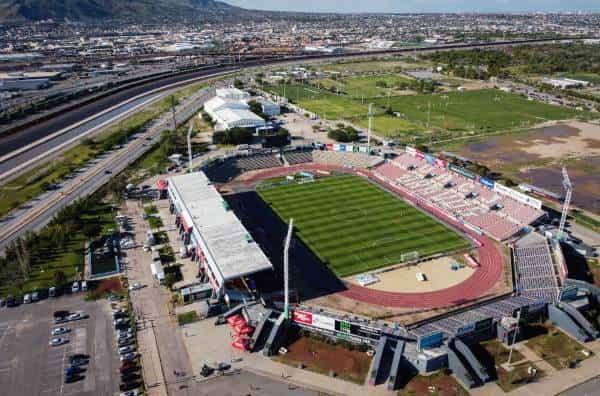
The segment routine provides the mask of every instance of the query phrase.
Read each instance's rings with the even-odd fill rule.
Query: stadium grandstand
[[[444,167],[433,165],[423,159],[404,153],[392,160],[385,162],[374,169],[375,173],[389,182],[403,187],[419,198],[434,205],[444,211],[481,230],[495,239],[501,241],[508,239],[525,227],[533,223],[545,215],[543,211],[519,202],[506,195],[501,194],[472,179],[463,176]]]
[[[168,181],[168,197],[171,211],[176,217],[176,223],[182,241],[193,260],[199,263],[199,278],[210,284],[216,296],[221,297],[230,285],[241,278],[263,271],[272,270],[273,266],[267,257],[207,177],[202,171],[171,177]]]
[[[553,261],[553,256],[546,238],[536,233],[530,233],[519,240],[513,245],[512,249],[516,283],[517,287],[517,292],[524,296],[541,299],[548,302],[556,302],[559,292],[558,272]]]

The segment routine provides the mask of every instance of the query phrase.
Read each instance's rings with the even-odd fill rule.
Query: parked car
[[[83,312],[77,312],[69,315],[68,318],[70,321],[74,321],[88,318],[89,316],[89,315]]]
[[[6,306],[9,307],[13,307],[17,305],[17,301],[15,297],[11,295],[8,295],[6,298]]]
[[[131,381],[133,382],[121,383],[120,386],[120,391],[129,391],[140,387],[141,385],[140,381]]]
[[[118,351],[120,355],[124,355],[135,351],[136,350],[135,346],[130,345],[128,346],[119,347],[118,350]]]
[[[138,389],[134,389],[132,390],[131,390],[123,392],[120,393],[120,396],[138,396],[140,395],[140,391]]]
[[[39,301],[40,297],[38,292],[33,292],[31,295],[31,300],[32,302],[36,302]]]
[[[130,361],[134,360],[137,356],[137,353],[135,352],[129,352],[131,353],[127,353],[120,356],[120,360],[121,362]]]
[[[49,343],[50,346],[57,346],[65,344],[68,342],[66,339],[58,337],[51,339]]]
[[[28,293],[24,295],[23,302],[24,304],[28,304],[32,302],[31,297],[32,296]]]
[[[57,293],[56,293],[57,291],[55,287],[50,287],[48,290],[48,296],[52,298],[55,297],[56,297]]]
[[[69,322],[69,319],[66,317],[55,317],[54,320],[54,324],[60,324]]]
[[[130,373],[124,374],[121,375],[121,382],[123,383],[127,383],[140,380],[141,378],[139,374],[134,372]]]
[[[87,291],[87,283],[86,281],[82,281],[81,284],[81,291],[83,292]]]
[[[0,299],[0,307],[4,307],[6,304],[6,303],[5,299],[1,298]]]
[[[133,284],[129,286],[129,290],[132,291],[138,290],[144,287],[139,283],[133,283]]]
[[[114,323],[115,327],[116,326],[129,323],[129,318],[125,317],[121,317],[121,318],[114,319],[113,323]]]
[[[76,281],[74,281],[72,285],[71,290],[72,293],[76,293],[79,292],[79,283]]]
[[[124,363],[123,361],[120,367],[120,372],[124,372],[130,370],[138,370],[139,368],[137,362],[133,361],[125,361]]]
[[[87,364],[89,361],[89,356],[84,354],[75,354],[70,356],[69,357],[69,363],[73,366],[79,366]]]
[[[133,344],[135,341],[132,336],[130,337],[128,337],[118,338],[117,341],[119,347],[127,346]]]
[[[53,336],[57,336],[63,334],[65,334],[71,331],[71,329],[66,327],[60,327],[52,329],[51,334]]]

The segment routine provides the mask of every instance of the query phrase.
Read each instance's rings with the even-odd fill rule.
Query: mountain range
[[[243,9],[229,5],[223,2],[214,0],[0,0],[0,21],[35,21],[51,19],[57,21],[79,21],[126,20],[145,22],[158,22],[184,18],[188,20],[198,18],[217,18],[221,19],[244,13]]]

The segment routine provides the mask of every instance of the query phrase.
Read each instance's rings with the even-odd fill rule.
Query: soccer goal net
[[[418,260],[419,258],[419,252],[417,251],[410,251],[412,252],[402,253],[401,256],[401,260],[402,262]]]

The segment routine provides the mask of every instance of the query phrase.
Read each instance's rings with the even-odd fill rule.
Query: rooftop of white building
[[[222,197],[203,172],[196,172],[183,175],[175,176],[169,179],[169,186],[174,189],[179,197],[185,222],[192,225],[194,231],[200,236],[208,251],[204,252],[206,256],[211,258],[225,280],[236,279],[247,275],[265,270],[272,269],[272,264]]]

